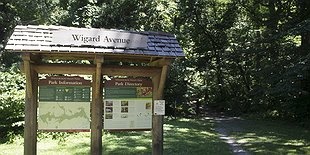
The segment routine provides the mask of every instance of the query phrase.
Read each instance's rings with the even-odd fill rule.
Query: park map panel
[[[39,80],[39,99],[38,122],[38,130],[63,131],[89,131],[90,127],[90,81],[84,79],[76,76],[72,77],[64,76],[52,76],[45,79]]]

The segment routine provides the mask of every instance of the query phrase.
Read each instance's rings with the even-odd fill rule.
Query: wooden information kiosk
[[[153,86],[153,101],[163,99],[163,92],[169,66],[172,60],[178,57],[184,57],[184,54],[174,35],[160,32],[138,32],[117,30],[95,29],[67,27],[61,26],[39,26],[30,25],[26,26],[17,26],[10,38],[5,49],[14,52],[21,52],[23,60],[22,69],[26,76],[25,122],[24,137],[24,155],[35,155],[37,151],[37,135],[38,127],[37,123],[38,91],[38,74],[61,74],[92,75],[92,80],[91,121],[90,127],[91,135],[91,154],[96,155],[102,154],[102,137],[103,121],[102,117],[103,101],[103,75],[114,76],[145,77],[151,78]],[[163,115],[152,115],[152,154],[157,155],[163,154]],[[48,63],[49,60],[88,60],[92,64]],[[143,63],[143,65],[127,66],[119,62]],[[120,65],[108,65],[112,63]]]

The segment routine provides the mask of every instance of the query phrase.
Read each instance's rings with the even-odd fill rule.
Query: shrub
[[[0,136],[2,141],[7,141],[9,137],[9,132],[10,134],[14,133],[14,134],[18,133],[22,131],[24,122],[23,123],[24,117],[24,100],[25,92],[24,94],[25,84],[25,78],[18,72],[12,69],[10,70],[5,72],[1,72],[0,75]]]

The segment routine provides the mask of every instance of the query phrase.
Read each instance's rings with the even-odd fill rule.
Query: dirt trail
[[[243,129],[239,127],[241,123],[249,123],[237,117],[229,117],[217,114],[210,114],[209,112],[209,117],[206,117],[206,119],[211,119],[215,121],[216,125],[215,131],[219,133],[221,139],[227,143],[228,143],[233,154],[238,155],[250,155],[250,153],[242,148],[241,144],[236,141],[237,140],[230,136],[229,135],[230,132],[234,132],[243,131]]]

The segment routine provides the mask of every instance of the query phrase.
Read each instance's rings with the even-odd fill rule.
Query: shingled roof
[[[52,53],[62,52],[63,53],[67,52],[74,53],[86,52],[89,53],[118,54],[117,55],[123,54],[128,55],[141,55],[149,57],[155,56],[160,57],[184,57],[184,54],[179,44],[174,35],[168,33],[158,32],[138,32],[134,31],[114,30],[108,30],[111,31],[122,32],[126,33],[139,34],[147,36],[147,47],[138,49],[131,48],[127,48],[107,47],[95,45],[88,46],[78,45],[62,45],[56,44],[52,42],[54,32],[62,30],[89,30],[89,28],[80,28],[60,26],[45,26],[41,25],[37,26],[33,25],[26,26],[16,26],[13,33],[10,38],[5,48],[14,52],[25,52]],[[96,29],[90,28],[93,30],[107,30],[105,29]]]

